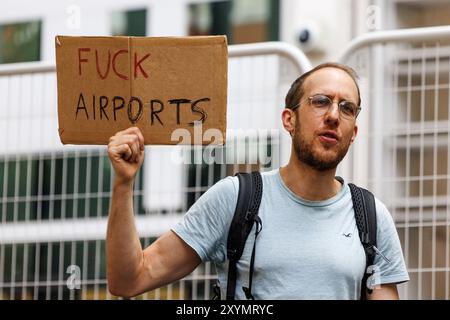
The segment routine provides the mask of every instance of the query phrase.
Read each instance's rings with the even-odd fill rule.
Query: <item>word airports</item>
[[[164,110],[166,105],[161,100],[153,99],[148,103],[144,104],[140,98],[132,96],[127,103],[124,98],[119,96],[115,96],[111,98],[103,95],[100,96],[92,95],[92,99],[88,99],[88,105],[82,92],[79,95],[75,113],[75,120],[84,113],[83,119],[90,120],[96,120],[97,117],[101,120],[112,120],[117,121],[117,116],[125,106],[126,113],[129,121],[134,125],[141,119],[144,112],[144,106],[148,105],[150,109],[150,124],[153,125],[157,121],[162,127],[164,124],[161,114]],[[190,107],[191,113],[197,115],[197,121],[203,123],[207,116],[206,110],[198,105],[210,102],[210,98],[203,98],[192,101],[191,99],[182,99],[171,99],[167,101],[171,110],[165,112],[175,112],[177,125],[184,124],[193,126],[195,122],[191,121],[186,123],[182,122],[181,111],[181,106],[186,106]]]

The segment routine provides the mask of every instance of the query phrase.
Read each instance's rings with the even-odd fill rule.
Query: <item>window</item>
[[[113,12],[112,17],[112,36],[146,36],[147,10],[145,9],[139,9],[137,10],[131,10],[125,11]]]
[[[395,9],[396,14],[395,25],[399,28],[412,28],[433,26],[448,25],[450,22],[450,3],[447,1],[397,1]]]
[[[40,61],[40,55],[41,27],[41,21],[28,22],[11,24],[6,24],[0,25],[0,63],[13,63],[17,62]]]
[[[0,221],[7,222],[80,218],[107,217],[109,208],[111,187],[111,167],[106,154],[102,151],[84,151],[79,153],[70,153],[50,155],[33,154],[22,157],[10,157],[0,158],[0,178],[4,181],[0,185]],[[142,194],[137,194],[135,198],[135,208],[139,214],[143,214]],[[142,168],[136,178],[137,184],[142,185],[143,181],[144,168]]]
[[[233,0],[229,1],[222,1],[189,5],[189,35],[226,35],[230,44],[246,43],[268,41],[275,41],[279,39],[279,0]]]

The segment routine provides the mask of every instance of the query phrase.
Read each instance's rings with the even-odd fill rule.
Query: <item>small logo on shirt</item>
[[[348,238],[352,236],[352,233],[345,234],[345,233],[342,235]]]

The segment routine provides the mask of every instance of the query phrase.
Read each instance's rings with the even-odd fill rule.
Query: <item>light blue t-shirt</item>
[[[262,223],[262,230],[257,239],[252,289],[255,299],[359,299],[361,283],[366,263],[364,250],[358,235],[349,186],[345,183],[338,194],[326,201],[309,201],[301,199],[286,187],[277,169],[262,174],[263,184],[263,194],[259,212]],[[228,262],[226,256],[226,247],[228,232],[235,210],[239,185],[237,177],[227,177],[218,182],[200,197],[183,218],[172,230],[197,252],[203,262],[212,261],[216,266],[221,287],[223,299],[225,296],[228,270]],[[380,284],[409,281],[397,232],[390,214],[384,205],[376,198],[377,220],[377,247],[387,260],[377,253],[374,263],[379,274],[374,280]],[[236,286],[236,299],[245,299],[241,286],[248,286],[248,275],[250,260],[254,239],[254,228],[247,240],[243,255],[237,265],[238,274]]]

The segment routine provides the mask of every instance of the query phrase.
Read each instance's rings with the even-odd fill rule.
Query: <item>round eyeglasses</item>
[[[329,96],[322,94],[319,94],[308,97],[309,104],[313,107],[313,109],[318,116],[322,116],[326,114],[330,109],[334,102]],[[356,119],[361,109],[361,107],[350,101],[343,100],[338,103],[338,107],[340,115],[345,119],[352,120]],[[301,101],[298,104],[289,108],[294,110],[301,106]]]

